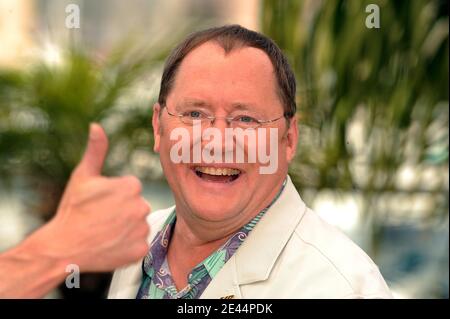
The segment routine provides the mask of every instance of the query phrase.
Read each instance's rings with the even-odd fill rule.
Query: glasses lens
[[[254,121],[250,122],[243,121],[235,119],[231,121],[231,127],[233,128],[252,129],[258,128],[260,125],[259,123]]]

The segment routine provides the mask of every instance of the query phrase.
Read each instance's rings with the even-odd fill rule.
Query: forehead
[[[236,104],[236,102],[263,106],[279,104],[278,97],[276,93],[276,83],[274,70],[271,61],[265,52],[256,48],[246,47],[236,48],[226,54],[224,49],[214,42],[207,42],[190,52],[183,60],[177,72],[172,90],[168,97],[168,101],[179,102],[183,99],[200,99],[212,104]]]

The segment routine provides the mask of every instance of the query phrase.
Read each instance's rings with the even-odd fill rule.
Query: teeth
[[[218,175],[216,176],[225,175],[229,176],[233,175],[237,175],[241,172],[237,169],[225,168],[204,167],[196,167],[195,170],[199,172],[211,175]]]

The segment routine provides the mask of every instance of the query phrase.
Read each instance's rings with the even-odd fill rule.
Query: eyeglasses
[[[176,114],[169,112],[167,106],[164,107],[169,115],[173,117],[178,117],[183,124],[190,125],[194,125],[194,121],[198,122],[199,120],[202,125],[211,126],[218,119],[222,119],[226,121],[228,125],[232,128],[255,129],[263,125],[275,122],[279,120],[285,116],[284,114],[277,118],[268,120],[264,120],[256,119],[248,115],[238,115],[231,117],[217,117],[206,114],[203,110],[191,110],[183,112]]]

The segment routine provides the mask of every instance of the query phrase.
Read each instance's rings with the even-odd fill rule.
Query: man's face
[[[192,217],[207,221],[223,221],[237,219],[247,219],[269,204],[278,191],[287,173],[288,164],[294,155],[297,142],[297,126],[294,118],[289,125],[283,116],[284,110],[276,90],[276,79],[270,59],[262,50],[247,47],[234,49],[226,55],[221,46],[209,41],[195,49],[186,56],[179,67],[172,89],[167,98],[166,106],[155,105],[153,122],[155,138],[155,151],[160,153],[160,159],[165,175],[174,194],[178,212],[184,211]],[[275,156],[277,170],[271,174],[261,174],[260,167],[268,165],[259,163],[248,163],[248,153],[255,147],[246,138],[243,146],[246,163],[236,163],[236,157],[233,163],[174,163],[170,155],[171,149],[178,141],[169,139],[172,131],[181,127],[191,132],[190,146],[191,159],[197,143],[193,134],[194,127],[185,124],[178,118],[167,113],[198,115],[197,111],[219,118],[210,126],[219,129],[223,138],[228,124],[223,118],[237,116],[243,121],[247,120],[247,116],[260,120],[270,120],[283,117],[276,121],[262,125],[256,132],[256,149],[269,142],[269,128],[277,129],[276,142],[278,147]],[[199,144],[203,147],[212,140],[200,140]],[[261,129],[266,130],[266,139],[261,139]],[[235,140],[232,146],[234,151],[240,147]],[[265,154],[269,154],[269,146],[264,148]]]

